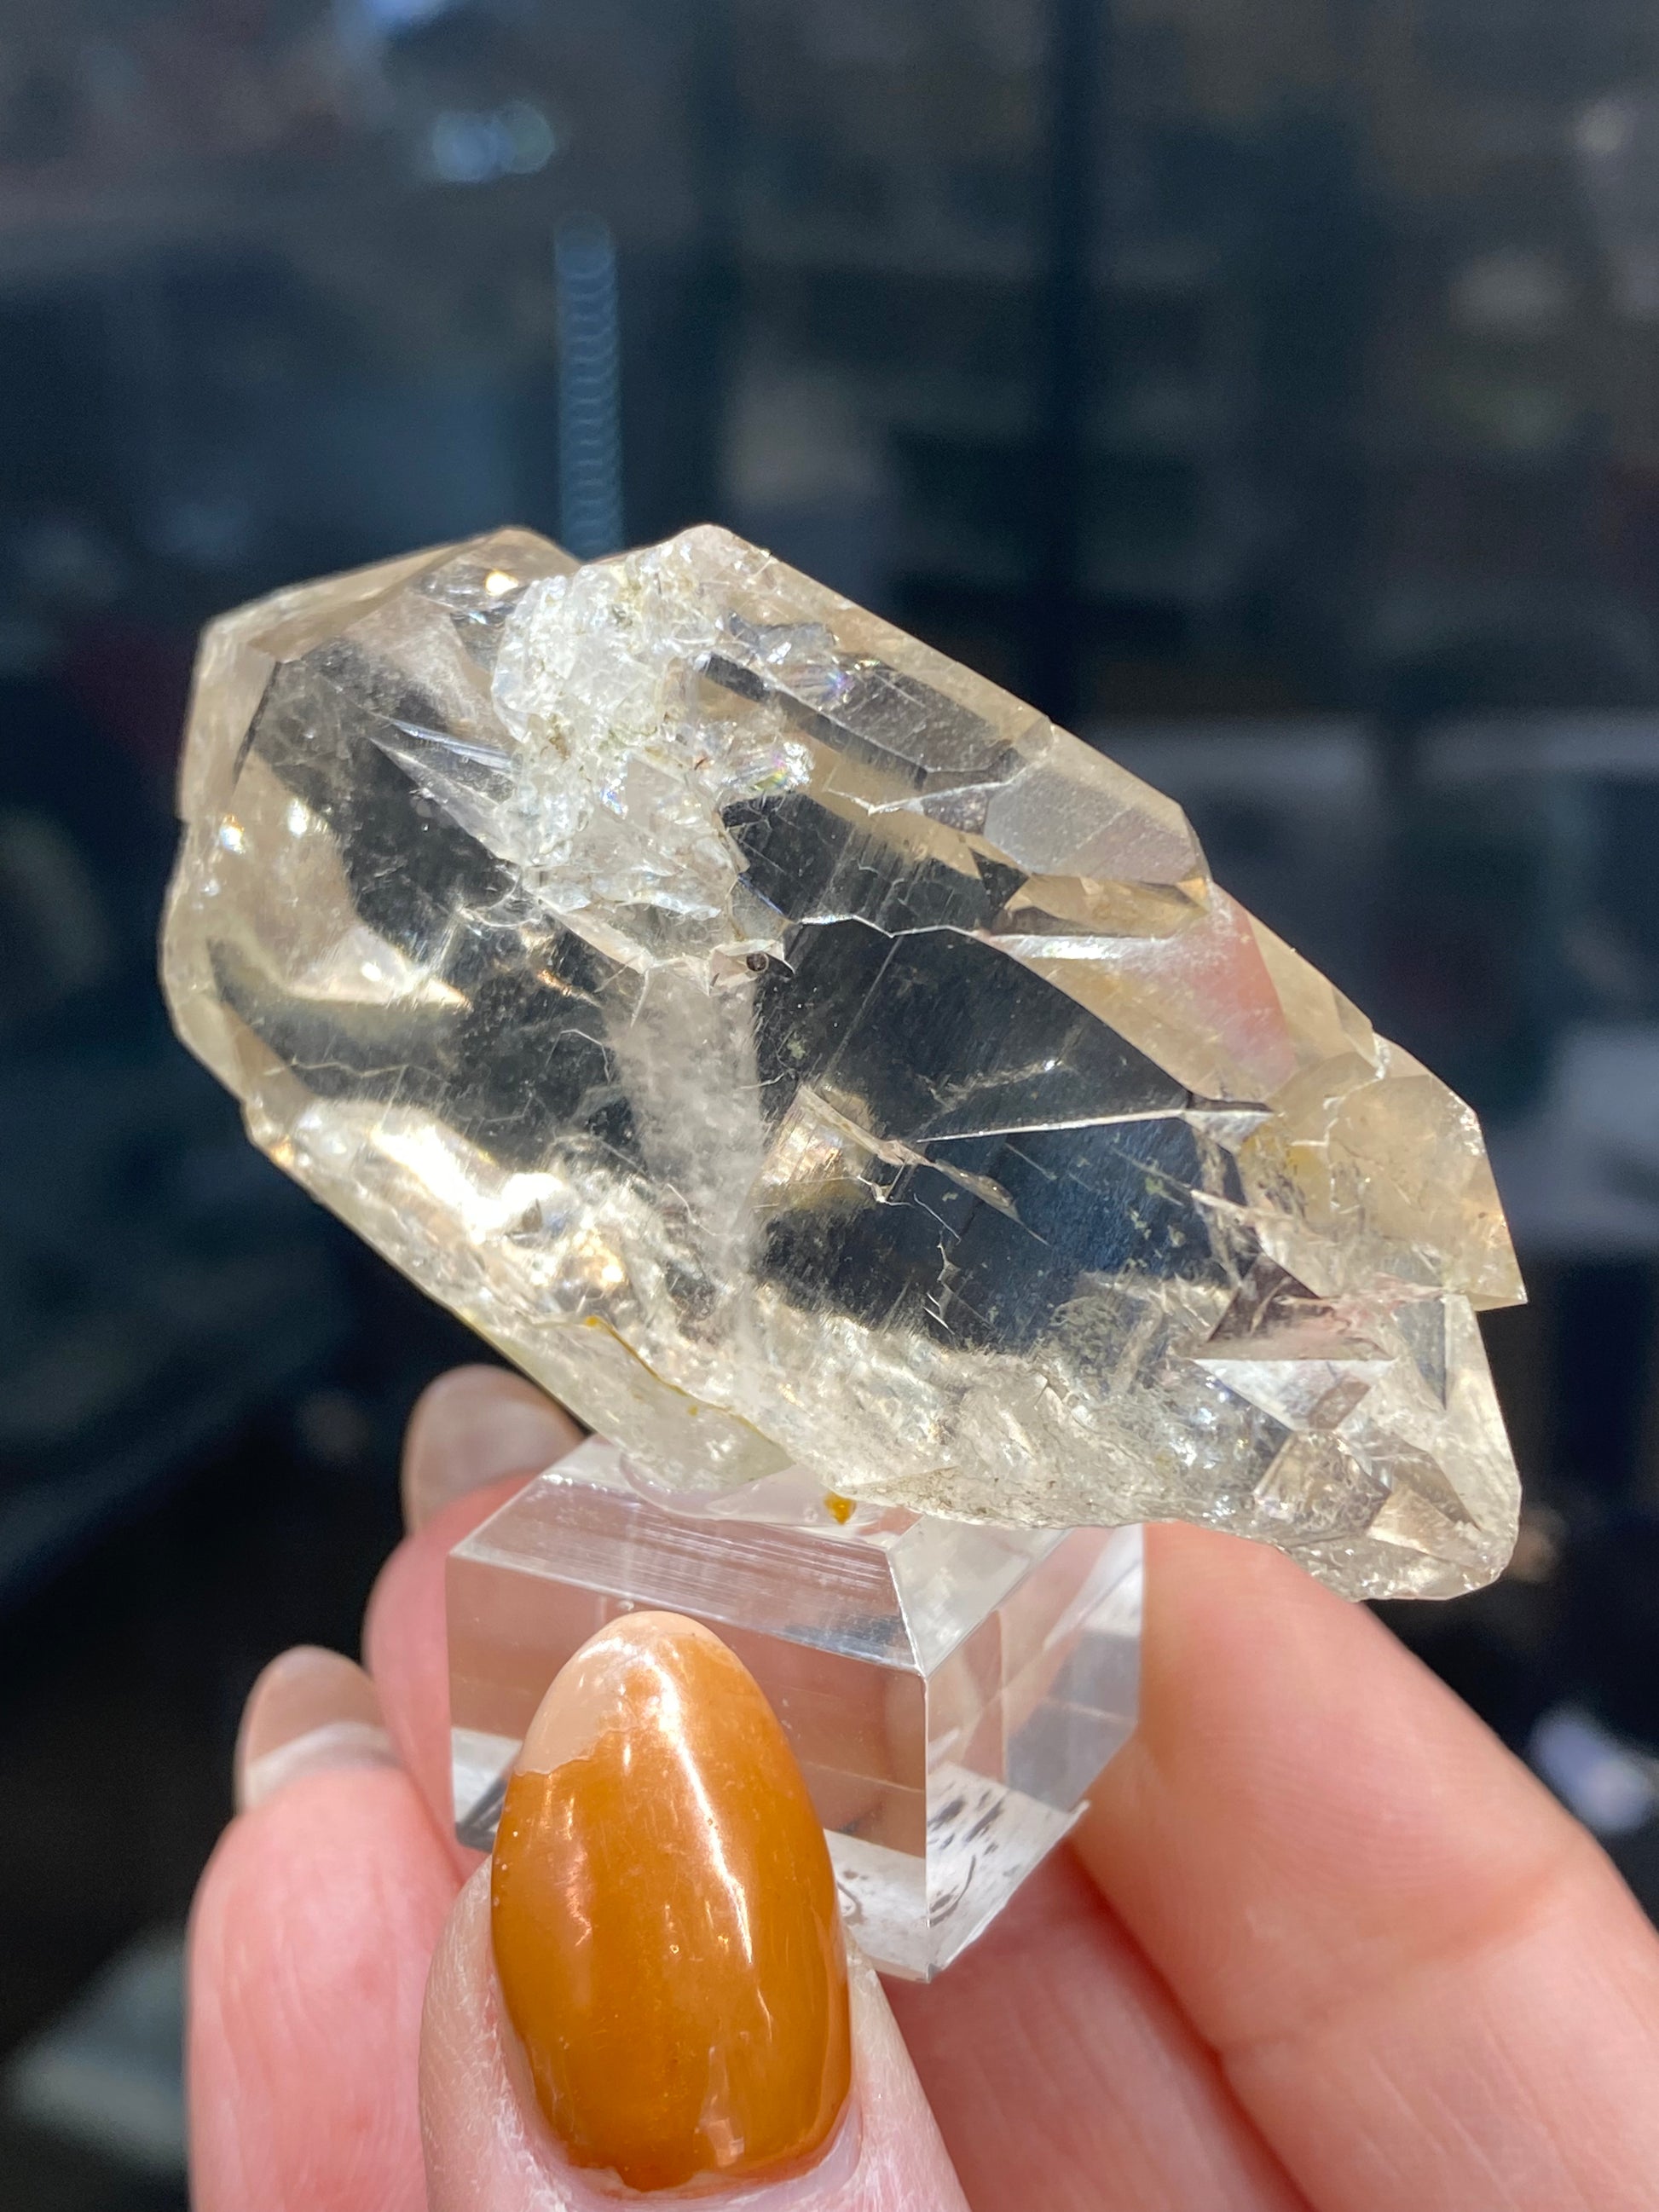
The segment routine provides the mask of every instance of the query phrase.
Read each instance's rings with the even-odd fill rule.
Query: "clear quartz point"
[[[580,567],[542,538],[514,531],[278,594],[213,624],[200,654],[183,775],[184,842],[166,925],[166,985],[180,1035],[241,1098],[254,1140],[383,1252],[607,1437],[665,1494],[738,1492],[783,1473],[868,1507],[1030,1532],[1179,1516],[1275,1543],[1350,1595],[1453,1595],[1491,1578],[1512,1546],[1518,1489],[1475,1318],[1522,1291],[1478,1127],[1469,1109],[1217,886],[1178,808],[1019,702],[725,532],[705,526],[641,552]]]
[[[592,1438],[524,1490],[453,1549],[447,1564],[453,1776],[459,1839],[488,1849],[519,1746],[549,1682],[580,1644],[630,1608],[664,1608],[702,1620],[734,1649],[764,1689],[790,1740],[824,1825],[849,1930],[868,1957],[887,1972],[927,1979],[973,1941],[1079,1814],[1090,1784],[1133,1725],[1142,1608],[1139,1528],[1046,1530],[966,1524],[834,1498],[798,1469],[770,1478],[727,1504],[661,1491],[635,1474],[616,1446]]]

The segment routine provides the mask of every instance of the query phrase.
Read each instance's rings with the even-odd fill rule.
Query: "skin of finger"
[[[445,1605],[445,1562],[452,1547],[523,1487],[526,1475],[512,1474],[454,1500],[395,1548],[378,1577],[367,1611],[363,1641],[365,1662],[380,1695],[386,1726],[404,1766],[415,1781],[459,1880],[472,1870],[479,1857],[454,1841]]]
[[[1206,1532],[1167,1527],[1150,1532],[1140,1726],[1099,1781],[1075,1838],[1079,1854],[1220,2061],[1237,2094],[1306,2193],[1333,2212],[1610,2209],[1650,2202],[1659,2149],[1659,1943],[1601,1851],[1483,1726],[1369,1614],[1327,1592],[1279,1554]]]
[[[192,2207],[204,2212],[423,2212],[425,2198],[416,2096],[419,2023],[428,1960],[455,1893],[455,1875],[410,1778],[388,1767],[306,1775],[230,1825],[204,1871],[193,1906],[188,1950],[186,2054]]]
[[[515,2070],[490,1952],[488,1868],[476,1873],[456,1901],[438,1947],[428,1982],[421,2050],[421,2118],[430,2212],[617,2212],[617,2188],[567,2165],[556,2143],[514,2087]],[[849,1960],[854,2052],[854,2106],[822,2159],[807,2172],[759,2186],[752,2180],[732,2190],[665,2192],[632,2203],[694,2203],[703,2212],[740,2203],[744,2212],[966,2212],[965,2200],[877,1978],[864,1961]]]
[[[933,1985],[889,1984],[890,2001],[968,2198],[977,2212],[1012,2212],[1039,2204],[1044,2212],[1193,2212],[1193,2208],[1226,2207],[1226,2212],[1297,2212],[1305,2202],[1241,2111],[1218,2065],[1074,1859],[1060,1851],[1029,1880],[985,1936]]]

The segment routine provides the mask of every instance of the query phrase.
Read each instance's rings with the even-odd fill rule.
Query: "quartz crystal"
[[[1047,1529],[1179,1516],[1276,1543],[1351,1595],[1451,1595],[1491,1578],[1513,1542],[1517,1486],[1475,1318],[1522,1291],[1478,1127],[1468,1109],[1215,884],[1178,808],[1018,701],[722,530],[702,526],[644,551],[579,566],[544,539],[514,531],[287,592],[222,618],[203,642],[182,776],[185,839],[166,924],[166,982],[180,1034],[242,1099],[254,1140],[375,1245],[623,1449],[655,1486],[708,1496],[799,1470],[829,1493],[929,1516]]]

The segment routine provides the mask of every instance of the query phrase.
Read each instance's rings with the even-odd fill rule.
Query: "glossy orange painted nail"
[[[608,2168],[640,2191],[684,2185],[702,2177],[742,2178],[804,2162],[826,2142],[845,2104],[851,2072],[847,1973],[834,1880],[821,1827],[781,1728],[750,1674],[713,1632],[676,1615],[637,1613],[592,1638],[562,1671],[537,1714],[507,1791],[492,1864],[493,1939],[498,1979],[544,2114],[577,2165]]]

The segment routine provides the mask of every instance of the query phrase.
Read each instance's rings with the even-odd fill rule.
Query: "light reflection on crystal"
[[[204,641],[181,788],[186,832],[167,924],[166,980],[180,1034],[244,1100],[251,1131],[319,1196],[669,1486],[708,1491],[800,1465],[841,1496],[1038,1527],[1181,1516],[1275,1541],[1350,1593],[1452,1592],[1490,1577],[1513,1541],[1516,1483],[1473,1316],[1521,1292],[1479,1130],[1467,1108],[1213,884],[1180,810],[1005,694],[723,532],[707,529],[584,568],[522,532],[287,592],[215,623]]]

